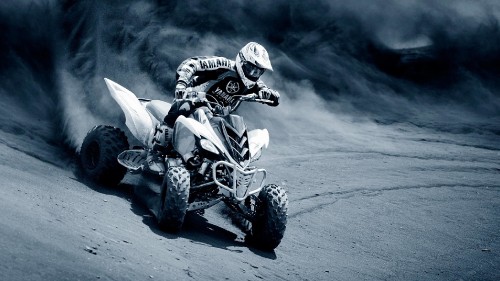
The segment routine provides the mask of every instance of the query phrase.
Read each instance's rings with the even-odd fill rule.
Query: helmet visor
[[[252,63],[246,61],[242,64],[242,68],[244,73],[247,78],[253,81],[256,81],[265,71],[265,69],[257,66]]]

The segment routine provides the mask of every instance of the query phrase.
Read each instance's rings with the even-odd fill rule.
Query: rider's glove
[[[277,106],[279,103],[280,93],[279,95],[278,91],[267,88],[265,88],[259,91],[259,98],[272,101],[274,103],[268,104],[271,106]]]
[[[215,105],[213,105],[213,112],[216,114],[221,114],[223,111],[223,107],[221,105],[217,104]]]
[[[176,86],[175,91],[175,99],[184,99],[186,94],[186,86],[182,84],[178,83]]]

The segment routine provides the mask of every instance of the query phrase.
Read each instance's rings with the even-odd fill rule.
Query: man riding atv
[[[177,70],[176,79],[175,97],[171,109],[165,117],[163,123],[157,127],[149,147],[146,163],[150,171],[162,174],[165,170],[165,166],[161,158],[161,152],[166,150],[172,137],[172,128],[176,120],[181,115],[188,117],[198,106],[187,99],[186,88],[190,87],[199,92],[205,92],[207,100],[223,107],[230,106],[234,109],[239,105],[240,96],[255,93],[260,99],[271,100],[270,106],[278,106],[280,96],[278,92],[267,87],[259,78],[267,70],[273,70],[266,49],[258,43],[250,42],[241,49],[236,57],[235,61],[223,57],[209,56],[202,56],[189,58],[182,62]],[[188,164],[196,165],[198,160],[194,157],[185,156]]]
[[[243,101],[265,103],[276,106],[279,100],[279,94],[265,86],[259,79],[264,71],[272,68],[264,47],[250,42],[238,55],[236,62],[220,57],[201,57],[189,59],[180,66],[178,72],[177,94],[173,105],[164,101],[139,98],[132,92],[112,80],[104,78],[110,94],[122,110],[125,117],[125,124],[135,143],[140,142],[140,146],[134,145],[132,149],[125,131],[118,127],[107,125],[96,125],[85,136],[80,149],[80,162],[84,176],[97,184],[113,186],[119,184],[128,172],[137,179],[134,190],[144,201],[156,219],[160,229],[173,233],[180,231],[188,212],[200,212],[223,201],[235,215],[235,221],[245,233],[245,240],[265,250],[275,249],[281,242],[287,225],[288,196],[285,189],[277,184],[267,183],[267,170],[254,165],[269,144],[269,132],[265,129],[248,129],[243,117],[233,113]]]

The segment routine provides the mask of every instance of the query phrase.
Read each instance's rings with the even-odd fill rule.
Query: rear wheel
[[[100,125],[95,127],[89,131],[82,144],[80,151],[80,164],[85,176],[94,182],[112,186],[117,185],[123,178],[126,172],[126,168],[120,165],[117,160],[117,157],[120,153],[129,148],[128,140],[124,132],[116,127]]]
[[[284,189],[277,185],[271,184],[265,186],[260,192],[256,201],[255,202],[255,218],[251,224],[250,241],[257,247],[266,250],[273,250],[280,244],[285,232],[287,220],[288,198]]]
[[[190,176],[187,170],[181,166],[177,166],[168,168],[161,187],[161,201],[157,219],[159,225],[162,230],[173,233],[180,231],[187,211],[190,186]]]

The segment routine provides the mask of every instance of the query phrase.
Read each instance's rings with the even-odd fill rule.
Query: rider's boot
[[[157,125],[155,129],[154,135],[151,142],[151,146],[152,147],[148,148],[146,159],[146,165],[149,170],[156,173],[164,174],[166,170],[164,162],[164,155],[167,151],[167,147],[170,145],[172,136],[172,128],[168,127],[165,123],[160,123],[162,124]]]

